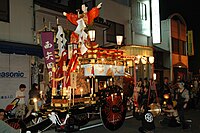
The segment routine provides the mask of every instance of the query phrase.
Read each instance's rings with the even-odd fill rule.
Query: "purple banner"
[[[42,43],[43,53],[45,61],[46,66],[48,70],[49,75],[51,78],[52,74],[52,68],[55,64],[55,60],[54,47],[54,38],[53,34],[54,36],[53,32],[41,32],[41,37]]]

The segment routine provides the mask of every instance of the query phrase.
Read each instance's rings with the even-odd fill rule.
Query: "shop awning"
[[[170,53],[170,52],[166,50],[161,48],[154,45],[153,48],[155,51],[166,53]]]
[[[125,55],[128,56],[137,56],[137,55],[149,57],[149,56],[153,56],[153,48],[149,46],[135,45],[130,45],[128,46],[123,46],[119,49],[121,50],[125,50]]]
[[[158,70],[170,70],[170,68],[167,68],[167,67],[155,64],[155,68],[153,69]]]
[[[184,64],[185,63],[179,62],[175,64],[174,63],[173,67],[182,68],[186,68],[188,67]]]
[[[40,45],[28,44],[13,42],[4,41],[0,41],[0,52],[10,54],[12,54],[16,53],[14,54],[26,55],[37,56],[41,58],[43,57],[43,53],[42,48]]]

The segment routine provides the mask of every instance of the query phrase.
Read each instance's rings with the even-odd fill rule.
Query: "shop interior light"
[[[156,73],[154,73],[153,76],[153,80],[156,80]]]
[[[91,41],[95,41],[95,33],[96,35],[95,30],[89,30],[88,33],[90,40]]]

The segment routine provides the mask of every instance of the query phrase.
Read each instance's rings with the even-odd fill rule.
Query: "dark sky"
[[[186,22],[188,31],[189,30],[193,30],[194,40],[194,42],[195,56],[193,56],[189,57],[189,71],[193,71],[193,75],[194,74],[198,73],[198,69],[200,69],[200,19],[200,6],[197,4],[200,3],[196,0],[160,0],[160,16],[161,20],[167,19],[170,15],[174,13],[178,13],[181,15],[182,15]]]

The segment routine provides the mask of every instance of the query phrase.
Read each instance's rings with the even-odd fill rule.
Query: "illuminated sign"
[[[135,32],[143,35],[150,36],[151,36],[151,30],[150,32],[151,27],[150,14],[150,2],[145,0],[139,0],[141,1],[137,1],[136,19],[135,22]]]
[[[160,24],[160,20],[159,5],[159,0],[152,0],[151,3],[152,19],[152,32],[153,44],[156,44],[161,42],[161,38],[160,35],[161,37]]]
[[[87,76],[124,76],[125,70],[124,66],[109,65],[99,64],[85,64],[87,65],[82,65],[82,66],[84,69],[84,75]]]

